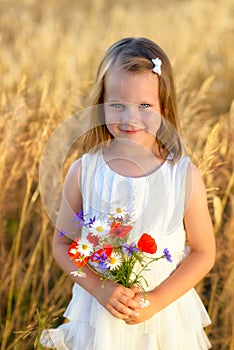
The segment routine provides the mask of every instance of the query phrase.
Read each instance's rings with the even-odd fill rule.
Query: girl
[[[142,293],[137,287],[127,288],[107,280],[103,286],[99,276],[87,268],[82,269],[86,274],[85,279],[73,275],[74,285],[72,299],[65,313],[68,322],[55,329],[42,331],[41,341],[43,345],[61,350],[102,350],[103,347],[114,350],[156,350],[209,349],[211,345],[203,329],[211,321],[200,299],[193,288],[212,268],[215,258],[215,243],[210,215],[208,209],[204,184],[197,169],[186,156],[182,156],[182,145],[178,135],[179,129],[175,92],[171,65],[166,55],[158,45],[145,38],[126,38],[115,43],[107,51],[99,67],[92,95],[92,105],[97,107],[91,112],[92,126],[83,138],[84,155],[72,165],[65,180],[64,191],[53,240],[53,253],[57,262],[69,276],[74,270],[74,263],[68,256],[69,238],[58,233],[62,230],[73,232],[73,239],[78,233],[77,225],[73,227],[75,213],[82,211],[85,217],[96,218],[109,213],[119,207],[134,216],[131,239],[136,241],[143,232],[150,233],[156,240],[158,247],[157,255],[163,247],[167,247],[172,255],[172,264],[163,259],[150,265],[150,271],[145,271],[145,277],[148,283],[146,295],[148,306],[142,303]],[[187,239],[189,249],[184,245]],[[99,230],[104,229],[99,222]]]

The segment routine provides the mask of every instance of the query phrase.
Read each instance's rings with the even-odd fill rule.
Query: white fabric
[[[185,188],[185,183],[187,168],[190,161],[188,157],[183,157],[174,165],[167,159],[160,168],[151,174],[145,177],[134,178],[122,176],[111,170],[105,162],[101,150],[94,154],[85,154],[82,159],[82,185],[83,207],[84,214],[88,217],[98,216],[104,213],[108,214],[113,209],[117,207],[127,208],[135,218],[134,228],[131,234],[133,240],[137,240],[144,231],[151,234],[156,240],[158,247],[156,255],[160,255],[164,247],[168,248],[172,256],[173,262],[169,263],[165,258],[150,265],[150,271],[144,272],[150,291],[167,278],[178,265],[186,257],[185,232],[183,224]],[[137,325],[126,325],[124,321],[115,318],[90,295],[77,284],[74,283],[72,299],[64,315],[70,321],[57,328],[43,331],[41,337],[42,345],[60,350],[103,350],[103,347],[113,350],[180,350],[184,349],[197,350],[205,350],[212,347],[202,327],[210,325],[210,319],[196,291],[192,289],[187,293],[145,322]]]

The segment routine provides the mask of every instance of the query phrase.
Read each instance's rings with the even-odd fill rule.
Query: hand
[[[157,311],[157,306],[155,301],[155,297],[154,297],[152,292],[148,292],[144,295],[142,292],[135,293],[134,299],[137,303],[141,305],[140,308],[134,310],[139,314],[137,317],[133,316],[129,316],[129,318],[125,320],[126,324],[131,325],[137,324],[145,321],[151,318],[158,310]],[[143,298],[150,302],[149,306],[143,306],[141,302]]]
[[[130,289],[123,286],[117,283],[112,282],[107,280],[104,284],[104,288],[101,284],[100,287],[95,290],[95,294],[94,296],[114,317],[125,320],[131,319],[136,320],[139,315],[138,311],[141,307],[140,305],[140,301],[134,299],[137,289]]]

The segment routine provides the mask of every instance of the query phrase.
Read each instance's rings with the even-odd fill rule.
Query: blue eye
[[[151,107],[151,105],[147,103],[143,103],[141,104],[140,104],[139,108],[146,109]]]
[[[119,103],[114,103],[109,106],[115,109],[123,109],[124,107],[124,105]]]

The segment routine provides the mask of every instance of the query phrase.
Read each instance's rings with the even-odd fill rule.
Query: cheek
[[[158,114],[153,114],[147,118],[147,127],[150,133],[154,135],[156,135],[157,132],[160,127],[162,119],[162,117]]]
[[[104,108],[105,120],[105,122],[106,124],[111,126],[112,124],[119,123],[121,119],[118,113],[111,110],[108,107]]]
[[[155,121],[155,126],[157,132],[160,127],[162,122],[162,117],[158,115]]]
[[[106,126],[109,132],[113,135],[114,133],[115,128],[114,125],[116,124],[106,122]]]
[[[114,136],[115,132],[116,124],[117,121],[116,118],[114,118],[112,113],[106,109],[104,109],[104,118],[106,126],[111,135]]]

